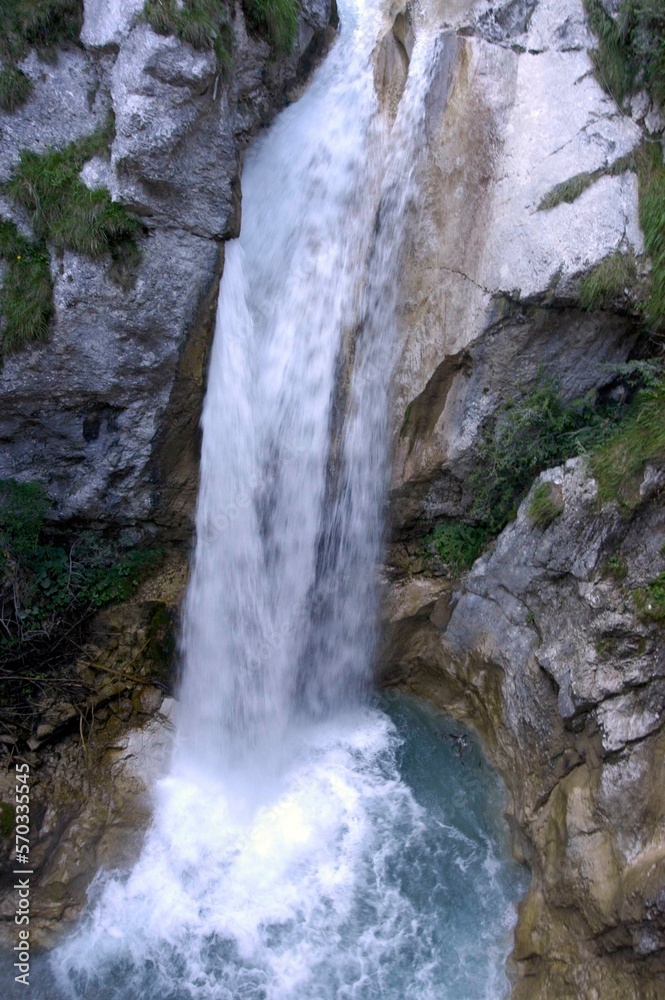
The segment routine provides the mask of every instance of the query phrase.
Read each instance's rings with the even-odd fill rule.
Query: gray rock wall
[[[22,149],[45,150],[91,133],[114,111],[116,130],[108,161],[98,157],[86,165],[81,176],[89,186],[107,186],[113,198],[141,216],[146,232],[139,240],[142,258],[133,288],[121,288],[109,278],[109,260],[94,260],[72,253],[52,254],[55,314],[48,343],[29,346],[6,360],[0,376],[0,476],[42,480],[55,504],[55,518],[94,520],[112,524],[154,523],[178,536],[189,533],[196,491],[197,437],[207,351],[212,335],[215,296],[223,262],[223,241],[238,234],[241,206],[239,177],[242,152],[255,130],[268,121],[309,69],[324,44],[333,12],[332,0],[314,0],[304,7],[293,53],[276,55],[266,40],[249,35],[240,6],[234,10],[234,63],[228,77],[219,72],[214,57],[172,37],[158,35],[137,17],[143,5],[135,0],[110,4],[87,0],[81,46],[60,51],[56,65],[44,64],[33,51],[23,65],[34,84],[34,97],[14,114],[0,114],[0,180],[7,179]],[[0,214],[12,216],[28,232],[27,219],[2,200]]]

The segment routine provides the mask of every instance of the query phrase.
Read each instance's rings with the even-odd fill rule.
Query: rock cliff
[[[663,477],[657,461],[640,472],[631,505],[602,499],[588,459],[580,457],[542,473],[539,483],[554,505],[540,524],[532,514],[538,483],[488,551],[458,580],[433,557],[429,533],[437,523],[474,523],[474,492],[485,473],[487,428],[501,424],[507,403],[551,377],[564,401],[616,390],[616,368],[643,343],[632,289],[621,287],[598,309],[581,308],[584,283],[599,265],[621,253],[646,271],[632,152],[645,140],[659,142],[661,121],[643,93],[627,114],[599,84],[589,52],[595,45],[581,0],[442,5],[441,30],[455,31],[456,57],[445,71],[448,102],[430,111],[423,195],[404,256],[400,314],[401,339],[393,399],[394,468],[391,497],[392,541],[387,569],[387,640],[377,671],[381,683],[411,690],[477,727],[507,783],[514,849],[533,871],[531,889],[520,911],[513,962],[516,998],[653,998],[665,996],[665,852],[662,779],[665,649],[649,596],[664,567]],[[577,197],[551,197],[580,174],[593,179]]]

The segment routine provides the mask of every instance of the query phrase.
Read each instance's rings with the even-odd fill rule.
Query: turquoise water
[[[49,957],[49,968],[35,966],[34,997],[44,1000],[322,1000],[497,1000],[510,994],[505,968],[516,917],[515,905],[528,885],[525,873],[509,856],[501,782],[484,760],[473,736],[416,700],[392,694],[373,707],[300,733],[292,766],[270,795],[247,796],[243,818],[231,813],[239,804],[237,784],[225,798],[224,786],[198,785],[193,777],[186,795],[179,777],[177,807],[168,781],[162,785],[155,820],[138,863],[128,877],[110,877],[98,884],[92,906],[76,932]]]

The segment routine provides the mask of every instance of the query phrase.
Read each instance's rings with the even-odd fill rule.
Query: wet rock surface
[[[197,484],[191,483],[182,502],[173,499],[183,480],[163,478],[163,469],[188,468],[195,453],[206,360],[214,322],[213,300],[223,264],[222,241],[237,235],[240,223],[240,161],[248,140],[290,97],[328,43],[336,15],[329,0],[313,0],[303,10],[293,52],[277,53],[266,40],[249,33],[240,6],[233,12],[233,67],[223,75],[213,56],[173,37],[156,34],[139,16],[143,4],[104,4],[87,0],[81,45],[60,51],[55,65],[44,63],[33,51],[23,65],[35,88],[28,104],[11,114],[0,113],[0,180],[8,178],[22,149],[42,151],[90,134],[115,115],[115,132],[108,158],[97,157],[83,169],[86,184],[107,186],[113,198],[140,216],[146,228],[138,243],[143,257],[133,280],[118,284],[109,275],[110,259],[95,260],[68,252],[51,254],[56,313],[47,343],[30,345],[6,360],[0,375],[1,436],[0,478],[38,479],[46,485],[57,519],[94,519],[113,524],[154,521],[188,538]],[[164,420],[176,396],[181,417],[179,435]],[[2,199],[0,209],[29,234],[26,218]],[[159,449],[168,437],[169,456]],[[177,379],[184,373],[187,393]]]

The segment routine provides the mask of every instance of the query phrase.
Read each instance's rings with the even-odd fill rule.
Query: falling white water
[[[240,238],[227,246],[206,400],[196,550],[183,627],[184,672],[172,774],[157,787],[154,819],[138,863],[126,877],[101,875],[80,928],[52,955],[53,996],[106,1000],[495,1000],[508,994],[503,965],[509,946],[518,879],[486,809],[497,809],[496,786],[478,765],[454,800],[446,801],[446,789],[455,788],[454,757],[419,709],[380,709],[370,698],[387,463],[386,397],[394,343],[395,299],[404,222],[417,195],[426,101],[441,41],[420,29],[395,123],[380,112],[374,86],[373,49],[390,24],[383,0],[349,0],[340,6],[342,35],[302,98],[284,112],[247,158],[243,175],[243,218]]]

